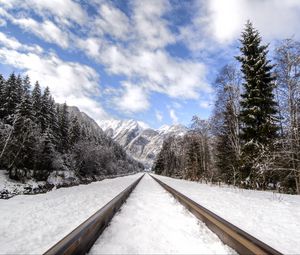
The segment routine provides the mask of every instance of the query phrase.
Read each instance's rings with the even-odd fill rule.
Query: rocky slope
[[[121,146],[125,148],[126,152],[132,156],[135,159],[143,163],[147,169],[151,167],[156,156],[159,152],[162,146],[164,140],[168,137],[173,135],[178,136],[183,136],[187,132],[187,128],[182,125],[170,125],[172,126],[165,125],[160,128],[156,130],[150,128],[146,125],[144,123],[133,120],[108,120],[98,123],[104,132],[118,142]]]

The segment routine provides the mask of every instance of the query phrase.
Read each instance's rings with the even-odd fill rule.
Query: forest
[[[244,188],[267,190],[267,189],[294,194],[300,194],[300,43],[292,38],[278,42],[271,59],[268,55],[268,45],[263,45],[259,31],[248,21],[240,39],[240,54],[234,58],[232,62],[224,66],[220,71],[215,81],[216,97],[212,115],[207,121],[195,116],[192,121],[189,131],[184,137],[171,137],[165,140],[162,149],[157,157],[152,169],[155,173],[184,179],[217,183],[223,183]]]
[[[126,154],[122,147],[105,135],[99,126],[85,114],[66,105],[56,103],[47,87],[42,91],[41,87],[37,81],[32,89],[29,76],[24,77],[13,73],[6,79],[0,74],[0,169],[7,170],[10,178],[22,182],[31,179],[38,181],[46,181],[52,175],[59,175],[64,179],[70,179],[74,182],[83,182],[95,180],[99,177],[124,174],[143,170],[143,166]]]

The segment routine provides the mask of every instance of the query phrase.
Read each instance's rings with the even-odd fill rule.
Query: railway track
[[[231,247],[240,254],[281,254],[281,253],[228,222],[174,189],[155,177],[150,175],[153,179],[163,187],[167,191],[171,194],[186,208],[199,219],[205,223],[207,227],[221,239],[223,243]],[[117,196],[102,208],[80,225],[64,238],[48,250],[45,254],[49,255],[60,254],[86,254],[90,249],[101,234],[108,225],[110,221],[143,177],[143,175]]]
[[[195,202],[176,190],[171,187],[160,180],[151,175],[150,175],[153,179],[159,183],[162,187],[170,193],[184,206],[193,214],[199,219],[205,223],[207,227],[219,237],[225,244],[229,246],[235,250],[240,254],[260,254],[258,255],[269,254],[279,255],[283,254],[259,240],[237,227],[220,217],[204,207]]]

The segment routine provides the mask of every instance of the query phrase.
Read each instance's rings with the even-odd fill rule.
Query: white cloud
[[[127,113],[146,111],[150,106],[149,98],[152,92],[162,93],[179,100],[186,99],[197,99],[203,95],[211,92],[211,86],[207,83],[205,78],[207,70],[205,65],[198,61],[175,57],[168,53],[165,47],[177,42],[178,38],[177,33],[170,29],[170,23],[165,17],[171,13],[173,7],[170,0],[156,0],[150,1],[130,0],[128,6],[130,10],[127,14],[119,9],[111,2],[100,0],[94,0],[88,3],[98,7],[97,13],[88,15],[84,9],[79,5],[79,1],[71,0],[62,1],[58,0],[50,1],[30,0],[26,1],[16,0],[6,1],[0,0],[0,4],[4,9],[0,10],[0,15],[15,24],[48,42],[54,43],[63,48],[79,49],[92,59],[103,65],[109,74],[123,75],[127,81],[113,96],[113,105]],[[33,11],[42,19],[36,19],[32,16]],[[69,75],[67,69],[65,76]]]
[[[108,71],[114,74],[123,74],[129,77],[133,77],[138,78],[144,81],[145,85],[149,91],[164,93],[171,97],[189,99],[197,99],[200,92],[206,93],[211,91],[210,85],[205,82],[205,76],[206,72],[205,65],[201,63],[188,60],[184,60],[171,57],[166,51],[160,50],[153,51],[139,49],[133,50],[120,48],[114,45],[108,45],[101,56],[101,60],[107,67]]]
[[[44,87],[48,86],[52,94],[58,103],[62,103],[66,101],[69,105],[79,106],[84,111],[96,120],[107,118],[107,115],[100,104],[94,98],[100,95],[99,84],[99,76],[95,70],[88,66],[73,62],[67,62],[62,60],[54,54],[44,54],[36,52],[34,47],[25,45],[21,46],[15,38],[5,38],[1,40],[1,33],[0,36],[0,43],[2,44],[8,41],[6,47],[0,48],[0,58],[2,62],[24,71],[24,73],[29,75],[32,81],[38,80],[43,88]],[[24,48],[23,52],[19,50]]]
[[[57,26],[52,22],[48,20],[44,21],[40,23],[33,19],[29,18],[21,18],[19,19],[13,19],[12,22],[17,25],[18,25],[24,29],[31,32],[46,41],[55,43],[63,48],[67,48],[69,44],[68,33],[64,32]]]
[[[92,20],[92,22],[90,25],[94,28],[91,32],[91,34],[95,35],[104,34],[108,34],[113,36],[116,38],[125,40],[129,37],[130,26],[128,17],[121,11],[113,6],[106,3],[101,3],[98,10],[99,16]]]
[[[169,109],[169,114],[171,119],[173,123],[173,124],[177,124],[178,122],[178,118],[176,114],[174,109],[170,108],[172,109]]]
[[[161,122],[163,118],[163,116],[161,112],[157,110],[155,112],[155,116],[157,120],[157,121]]]
[[[120,110],[125,112],[132,113],[143,111],[148,109],[150,105],[148,100],[148,96],[144,89],[142,87],[126,82],[123,84],[124,90],[121,96],[114,99],[115,104]]]
[[[211,102],[207,101],[201,101],[199,105],[200,105],[201,108],[208,109],[212,107],[212,106]]]
[[[239,37],[246,21],[249,19],[253,22],[255,27],[259,30],[264,38],[268,41],[275,39],[282,39],[295,35],[296,38],[300,39],[300,33],[298,27],[300,20],[300,1],[296,0],[254,0],[212,0],[208,1],[202,0],[197,0],[193,10],[194,16],[192,23],[181,29],[181,39],[185,39],[188,46],[193,50],[198,50],[205,47],[210,47],[210,39],[220,44],[225,44],[230,43]]]
[[[22,48],[22,44],[18,41],[15,39],[11,37],[9,37],[3,33],[1,31],[0,33],[0,43],[11,49],[18,49]]]
[[[37,14],[43,17],[52,16],[56,17],[59,21],[65,24],[69,24],[69,20],[77,23],[82,24],[87,20],[87,15],[80,5],[74,1],[70,0],[49,0],[51,1],[43,0],[0,0],[0,7],[1,5],[8,10],[24,9],[35,12]]]
[[[7,23],[5,19],[0,18],[0,27],[3,27],[7,25]]]
[[[98,59],[101,52],[102,45],[103,43],[101,39],[94,37],[90,37],[85,39],[79,38],[77,38],[76,42],[76,46],[78,47],[85,52],[86,55],[92,58],[97,59]]]
[[[14,38],[12,37],[10,37],[5,34],[1,32],[0,33],[0,45],[2,45],[6,47],[7,48],[17,50],[17,49],[21,51],[23,50],[28,51],[33,51],[38,53],[42,53],[43,51],[43,50],[40,46],[36,45],[30,46],[22,44]]]
[[[143,89],[149,93],[154,92],[163,93],[173,98],[194,99],[198,98],[200,94],[210,91],[210,86],[205,82],[206,69],[204,64],[195,61],[182,59],[171,56],[164,48],[168,45],[176,42],[176,35],[170,30],[168,21],[164,17],[171,11],[172,6],[168,0],[159,0],[147,1],[133,0],[128,3],[132,13],[130,17],[107,1],[92,1],[98,8],[98,14],[90,17],[87,26],[81,26],[86,36],[78,36],[74,31],[64,27],[58,27],[55,22],[51,21],[47,15],[48,11],[54,15],[54,20],[56,16],[70,20],[70,13],[65,10],[67,6],[71,7],[73,1],[69,0],[63,7],[64,11],[54,14],[53,4],[39,3],[45,1],[31,0],[26,1],[14,0],[10,2],[0,0],[0,4],[10,11],[14,8],[29,8],[30,4],[38,9],[43,15],[43,21],[39,22],[30,17],[16,18],[5,11],[0,15],[10,19],[15,24],[49,42],[55,43],[65,49],[70,45],[81,49],[87,55],[105,66],[106,70],[112,74],[125,75],[129,81],[134,79],[143,84]],[[107,34],[120,40],[111,42],[105,35]],[[80,11],[75,11],[74,15],[84,19]]]
[[[133,17],[134,29],[137,34],[138,41],[142,46],[153,49],[165,47],[167,45],[175,42],[176,38],[174,34],[170,30],[168,26],[168,22],[162,17],[171,9],[171,3],[167,0],[156,0],[146,1],[134,0],[131,2],[133,9]]]

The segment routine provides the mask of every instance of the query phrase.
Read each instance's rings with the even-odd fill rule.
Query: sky
[[[134,119],[142,121],[154,129],[166,124],[180,123],[188,125],[193,115],[197,115],[201,118],[209,118],[214,104],[214,81],[218,72],[225,63],[234,63],[234,56],[239,54],[239,36],[248,18],[260,32],[265,43],[270,43],[270,50],[279,40],[291,37],[298,40],[300,36],[300,0],[125,0],[0,0],[0,72],[6,76],[12,72],[30,76],[33,84],[38,80],[43,89],[48,86],[57,102],[77,106],[97,121],[109,119]]]

